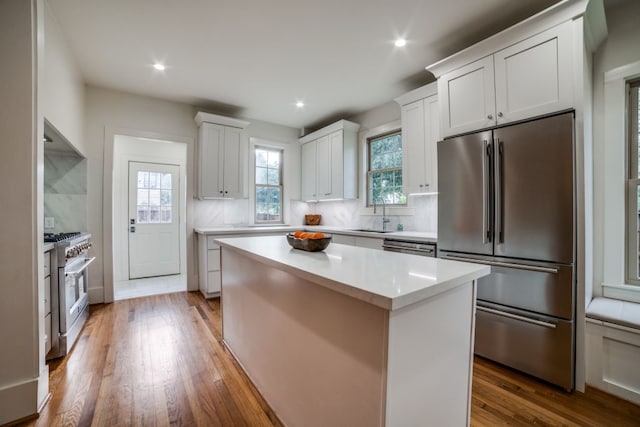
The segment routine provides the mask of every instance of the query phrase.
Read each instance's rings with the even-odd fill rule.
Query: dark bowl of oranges
[[[293,248],[311,252],[321,251],[327,248],[331,241],[332,237],[330,234],[318,232],[313,232],[297,231],[292,233],[288,233],[286,236],[288,242]]]

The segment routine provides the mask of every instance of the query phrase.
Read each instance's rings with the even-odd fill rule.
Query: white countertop
[[[428,298],[489,274],[490,267],[482,265],[376,250],[332,243],[322,252],[307,252],[291,248],[283,236],[224,238],[215,240],[225,248],[238,251],[253,259],[297,275],[307,280],[331,289],[389,310],[395,310]]]
[[[310,226],[301,225],[297,226],[255,226],[233,227],[198,227],[194,229],[195,233],[206,235],[231,235],[252,234],[268,232],[280,232],[285,233],[297,230],[309,230],[327,232],[339,234],[359,236],[363,237],[403,239],[414,241],[428,242],[433,243],[437,242],[437,234],[433,233],[414,231],[397,231],[385,233],[372,232],[368,231],[357,231],[352,228],[333,226]]]

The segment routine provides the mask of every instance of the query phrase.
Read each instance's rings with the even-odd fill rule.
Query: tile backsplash
[[[63,152],[45,152],[44,159],[44,211],[45,217],[53,217],[55,222],[55,228],[45,228],[45,232],[56,232],[87,231],[87,161],[75,154]]]
[[[291,201],[289,210],[288,225],[300,225],[304,223],[304,215],[309,213],[322,214],[322,225],[336,226],[350,228],[381,228],[381,210],[375,215],[361,213],[360,200],[345,200],[328,202],[310,203],[299,201]],[[199,200],[195,202],[194,211],[194,223],[195,227],[237,226],[249,224],[249,199],[239,199],[237,200]],[[404,230],[411,231],[437,232],[437,196],[433,195],[411,196],[408,207],[414,209],[414,215],[388,215],[390,222],[387,228],[395,230],[398,224],[402,224]]]

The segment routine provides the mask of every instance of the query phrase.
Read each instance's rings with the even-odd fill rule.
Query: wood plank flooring
[[[278,419],[221,342],[220,304],[218,300],[204,300],[199,293],[183,292],[122,301],[111,304],[91,307],[91,316],[71,354],[62,360],[50,364],[50,384],[52,398],[38,418],[22,425],[40,426],[280,426]],[[568,393],[478,357],[474,365],[471,426],[522,425],[571,426],[640,426],[640,407],[590,388],[584,393]]]

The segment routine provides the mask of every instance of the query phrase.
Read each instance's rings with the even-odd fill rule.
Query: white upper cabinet
[[[301,150],[301,194],[302,200],[317,200],[316,182],[317,182],[316,170],[317,156],[317,141],[312,141],[302,145]]]
[[[357,132],[360,125],[342,120],[303,137],[298,140],[302,143],[301,158],[301,190],[302,200],[311,201],[335,199],[352,199],[357,197]]]
[[[442,120],[441,124],[443,136],[455,135],[495,125],[495,101],[494,68],[493,56],[490,56],[479,60],[448,73],[438,80],[438,90],[442,105]]]
[[[228,198],[247,198],[248,154],[248,139],[243,129],[250,123],[248,122],[201,112],[196,115],[196,121],[199,126],[197,153],[197,195],[199,199]]]
[[[572,59],[572,44],[571,23],[567,22],[533,36],[476,61],[455,69],[442,75],[438,81],[438,90],[441,102],[441,128],[443,137],[455,135],[510,122],[529,118],[570,108],[573,104]]]
[[[571,25],[567,23],[544,32],[498,52],[494,56],[497,123],[505,123],[571,108],[573,103],[572,60]]]
[[[403,187],[405,194],[413,194],[437,192],[437,157],[436,152],[439,135],[439,105],[436,93],[436,84],[433,83],[424,87],[411,92],[396,99],[401,106],[401,115],[403,158]]]

